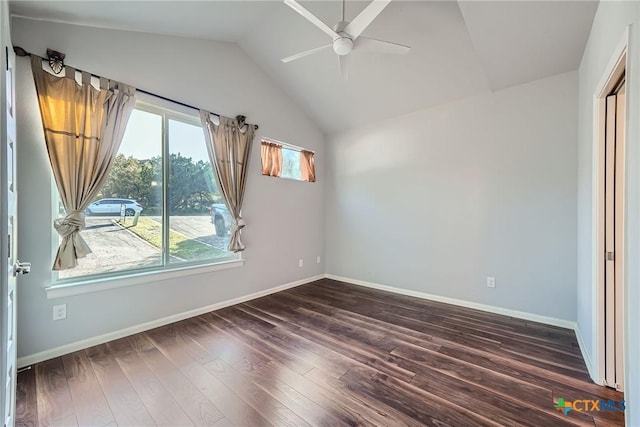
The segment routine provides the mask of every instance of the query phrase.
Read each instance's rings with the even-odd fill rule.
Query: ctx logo
[[[566,415],[572,410],[579,412],[598,412],[602,411],[623,412],[625,409],[625,400],[618,401],[610,400],[607,401],[603,400],[583,400],[565,401],[561,396],[554,406],[557,410],[562,412]]]

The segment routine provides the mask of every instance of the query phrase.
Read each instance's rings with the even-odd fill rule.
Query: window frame
[[[170,217],[168,210],[170,160],[169,121],[173,120],[203,128],[201,122],[197,115],[182,111],[169,101],[156,102],[156,98],[151,99],[137,99],[134,109],[161,116],[162,120],[162,145],[161,149],[162,161],[162,237],[161,264],[108,272],[103,272],[67,278],[60,278],[57,271],[52,271],[51,285],[45,288],[48,298],[55,298],[136,284],[221,270],[243,266],[245,261],[242,251],[227,257],[204,260],[187,261],[170,263]],[[58,217],[58,191],[51,173],[52,199],[51,222]],[[59,236],[51,227],[51,263],[59,245]]]

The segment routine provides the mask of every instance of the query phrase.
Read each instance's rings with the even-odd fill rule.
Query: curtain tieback
[[[84,229],[85,225],[85,215],[83,211],[76,210],[68,214],[63,218],[59,218],[54,220],[54,227],[59,234],[63,237],[67,237],[74,232]]]
[[[230,232],[233,234],[234,234],[240,230],[245,227],[246,224],[244,220],[245,219],[239,218],[237,219],[236,219],[234,224],[231,228]]]

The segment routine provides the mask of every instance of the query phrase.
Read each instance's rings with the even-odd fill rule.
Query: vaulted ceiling
[[[298,52],[331,43],[329,37],[280,1],[220,1],[202,2],[180,1],[119,2],[99,1],[15,1],[10,3],[13,14],[32,18],[103,27],[235,42],[296,101],[325,132],[330,133],[358,125],[449,102],[462,98],[527,82],[578,68],[597,6],[596,1],[393,1],[364,32],[365,36],[398,42],[412,47],[409,54],[401,56],[354,51],[350,56],[350,78],[346,82],[340,75],[337,58],[331,49],[284,65],[280,59]],[[341,3],[337,1],[300,1],[303,5],[331,27],[341,19]],[[368,1],[346,1],[346,19],[351,20],[368,5]]]

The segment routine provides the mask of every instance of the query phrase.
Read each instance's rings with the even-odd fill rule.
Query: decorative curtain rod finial
[[[55,74],[60,74],[64,66],[64,60],[66,56],[65,54],[51,49],[47,49],[47,55],[49,62],[51,68]]]
[[[246,116],[242,115],[238,115],[236,116],[236,120],[238,123],[238,128],[243,128],[246,123]],[[253,125],[255,126],[255,130],[258,130],[259,126],[257,125]]]
[[[15,45],[13,49],[15,54],[19,57],[23,57],[30,56],[30,54],[22,48]]]

